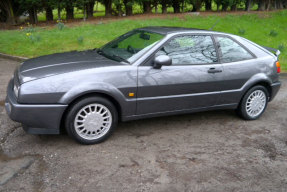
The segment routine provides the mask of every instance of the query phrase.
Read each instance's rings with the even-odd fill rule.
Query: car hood
[[[69,72],[89,69],[103,67],[113,66],[120,65],[124,65],[124,64],[109,59],[103,56],[98,54],[95,50],[89,50],[85,51],[75,51],[63,53],[58,53],[39,57],[27,60],[21,64],[17,70],[19,78],[20,84],[37,79]]]

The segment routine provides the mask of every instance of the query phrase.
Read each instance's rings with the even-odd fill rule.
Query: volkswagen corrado
[[[169,27],[146,27],[133,30],[121,36],[98,49],[54,54],[26,60],[16,69],[7,89],[7,96],[5,105],[7,113],[12,120],[22,123],[24,130],[31,134],[60,134],[63,128],[72,138],[83,144],[92,144],[101,142],[108,138],[119,122],[144,118],[187,113],[219,109],[234,109],[244,120],[254,120],[259,118],[265,110],[267,105],[277,93],[281,84],[279,80],[280,65],[278,59],[279,51],[261,46],[244,38],[235,35],[212,31],[197,29]]]

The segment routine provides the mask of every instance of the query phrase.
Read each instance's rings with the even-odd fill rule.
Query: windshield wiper
[[[131,63],[127,60],[118,55],[113,54],[112,57],[115,58],[120,59],[118,60],[123,61],[129,64]]]
[[[127,63],[129,64],[131,63],[127,60],[118,55],[113,54],[113,55],[106,54],[105,52],[100,49],[98,49],[97,52],[99,54],[107,57],[111,59],[112,58],[118,58],[116,59]]]

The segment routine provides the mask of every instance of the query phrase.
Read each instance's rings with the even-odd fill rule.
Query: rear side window
[[[156,56],[161,55],[167,55],[171,57],[172,59],[172,65],[179,65],[200,64],[204,64],[213,63],[217,62],[217,57],[216,50],[214,46],[212,38],[210,36],[200,35],[185,35],[187,36],[182,36],[176,37],[171,40],[164,45],[156,54]]]
[[[231,39],[227,37],[217,37],[217,42],[218,42],[221,53],[221,60],[223,63],[230,62],[234,62],[243,60],[252,59],[253,57],[249,52],[236,42]]]

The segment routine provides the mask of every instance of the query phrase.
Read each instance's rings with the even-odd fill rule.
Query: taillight
[[[280,73],[281,71],[280,66],[280,62],[278,60],[276,63],[277,71],[277,73]]]

